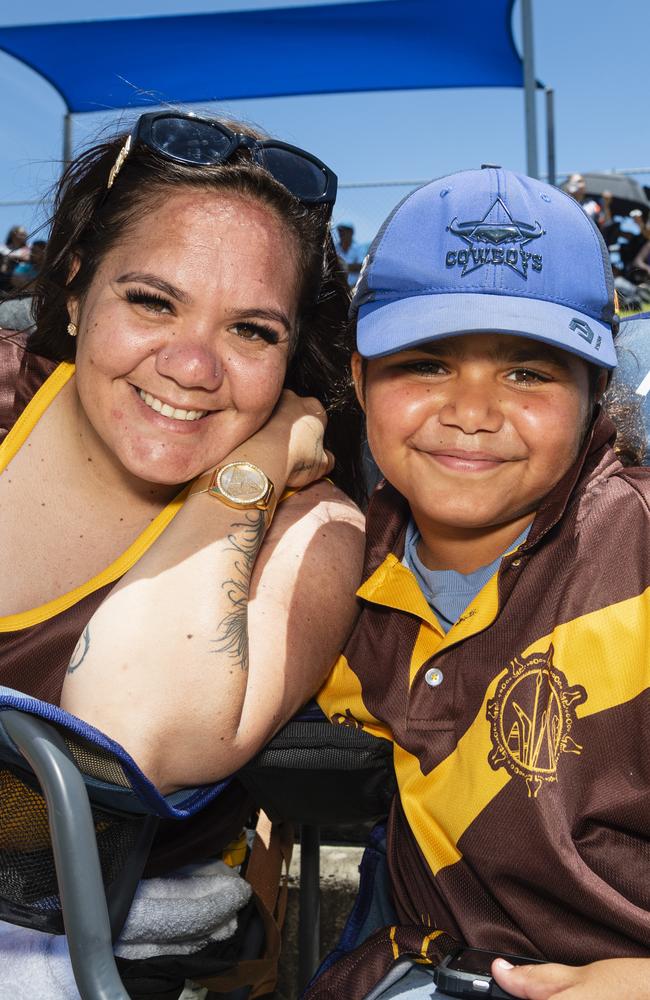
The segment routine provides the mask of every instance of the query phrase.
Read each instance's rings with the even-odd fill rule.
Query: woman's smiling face
[[[69,303],[70,318],[78,325],[76,384],[83,412],[102,443],[131,475],[148,482],[171,485],[185,482],[217,463],[267,421],[282,390],[297,319],[298,285],[295,239],[276,213],[259,201],[226,192],[185,187],[156,198],[148,212],[142,212],[100,264],[86,295]]]

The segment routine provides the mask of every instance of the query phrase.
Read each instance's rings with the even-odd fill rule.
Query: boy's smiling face
[[[382,473],[408,500],[420,530],[479,534],[510,524],[527,523],[541,501],[576,460],[593,407],[588,364],[575,355],[520,336],[482,333],[450,337],[364,363],[358,354],[353,357],[353,376],[367,419],[369,446]]]

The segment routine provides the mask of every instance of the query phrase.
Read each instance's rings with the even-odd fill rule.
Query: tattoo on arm
[[[90,643],[90,634],[89,625],[87,625],[77,643],[68,666],[67,673],[72,674],[80,667],[87,654]]]
[[[219,624],[213,652],[219,654],[224,653],[246,673],[249,665],[248,603],[251,575],[265,532],[265,515],[263,511],[252,510],[245,513],[245,521],[234,524],[233,529],[243,529],[240,535],[232,534],[228,535],[229,551],[237,552],[232,579],[225,580],[222,586],[232,607]]]

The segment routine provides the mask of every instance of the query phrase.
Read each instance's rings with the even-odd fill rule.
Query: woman
[[[338,409],[328,443],[342,446],[340,466],[332,475],[351,489],[356,467],[351,419],[339,397],[343,390],[342,331],[348,301],[344,277],[338,274],[328,228],[336,177],[310,154],[224,123],[168,111],[141,116],[132,134],[93,148],[71,165],[60,183],[45,264],[36,289],[37,330],[26,353],[16,342],[3,342],[6,437],[0,449],[0,544],[11,572],[0,583],[1,682],[61,705],[119,741],[161,790],[213,780],[237,770],[317,688],[351,626],[362,547],[361,514],[342,491],[324,478],[334,463],[324,445],[325,407]],[[295,493],[275,507],[288,489]]]

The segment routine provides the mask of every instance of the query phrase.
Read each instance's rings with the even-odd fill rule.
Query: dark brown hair
[[[103,258],[123,237],[126,231],[172,190],[181,187],[233,193],[262,202],[276,213],[286,226],[295,246],[299,283],[298,320],[285,386],[302,395],[318,396],[329,414],[326,444],[336,455],[337,463],[332,477],[350,495],[358,499],[362,496],[360,461],[361,415],[350,390],[349,353],[345,333],[349,296],[346,275],[342,272],[330,235],[327,208],[305,206],[265,170],[252,162],[246,150],[237,151],[229,162],[215,166],[188,166],[168,161],[141,144],[129,153],[111,189],[107,190],[108,176],[127,137],[125,133],[112,140],[89,148],[68,166],[56,190],[51,232],[42,269],[35,283],[36,330],[29,342],[30,350],[57,360],[74,360],[76,341],[67,334],[69,296],[84,298]],[[244,124],[227,120],[227,126],[258,138],[262,135]],[[70,279],[77,261],[79,267]]]
[[[603,398],[603,407],[616,426],[617,434],[614,449],[623,466],[639,466],[643,465],[647,444],[647,439],[643,417],[642,399],[632,389],[619,378],[614,380],[607,390]]]

